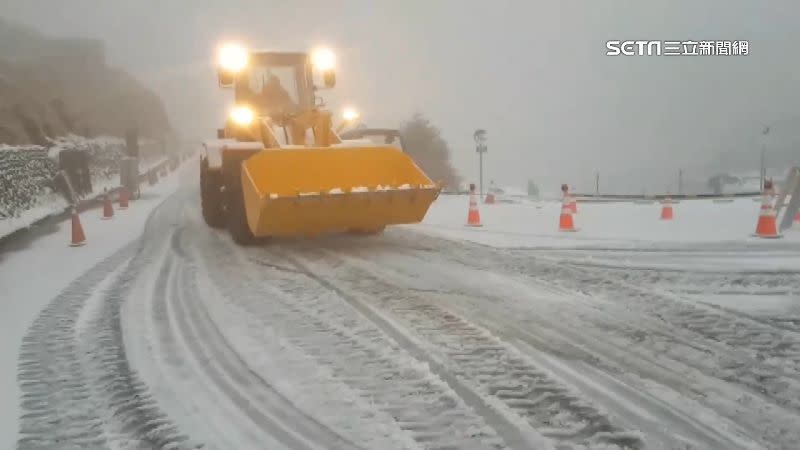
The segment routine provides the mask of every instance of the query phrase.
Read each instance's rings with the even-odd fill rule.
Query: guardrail
[[[118,193],[121,187],[115,187],[103,192],[95,194],[77,201],[75,205],[67,205],[62,211],[52,213],[32,222],[29,226],[14,231],[4,236],[0,237],[0,253],[6,245],[14,241],[26,233],[31,229],[45,225],[60,222],[69,218],[73,207],[80,213],[103,205],[104,197],[105,194],[114,195]],[[177,163],[169,158],[162,160],[139,174],[139,183],[147,182],[153,175],[161,172],[168,168],[172,171],[189,158],[180,157],[177,161]]]
[[[738,193],[716,194],[711,193],[689,194],[654,194],[650,195],[646,194],[591,194],[573,193],[572,195],[576,197],[587,198],[608,198],[631,199],[662,199],[666,198],[677,199],[708,198],[728,198],[745,197],[760,196],[761,192],[742,192]]]
[[[730,199],[760,197],[763,193],[754,191],[752,192],[744,192],[720,194],[707,193],[693,194],[593,194],[573,193],[571,195],[584,202],[604,202],[627,201],[658,201],[667,198],[675,200],[710,199]],[[442,191],[440,195],[465,195],[469,192]],[[523,195],[513,195],[505,194],[501,197],[522,198],[529,198]],[[558,200],[555,197],[550,200]],[[542,200],[548,200],[543,198]]]

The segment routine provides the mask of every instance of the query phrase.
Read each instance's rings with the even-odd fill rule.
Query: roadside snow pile
[[[753,237],[760,211],[760,203],[749,198],[737,199],[728,203],[718,203],[704,199],[682,201],[673,205],[674,220],[660,220],[661,205],[655,202],[644,204],[633,202],[594,203],[578,201],[578,213],[572,217],[579,231],[575,233],[561,233],[558,227],[562,204],[556,201],[509,203],[480,206],[481,228],[464,227],[464,223],[469,201],[467,196],[442,196],[432,205],[421,224],[412,226],[417,230],[457,240],[466,240],[496,247],[531,248],[634,248],[651,250],[655,248],[679,248],[714,245],[743,247],[750,246],[781,248],[788,252],[793,244],[800,242],[800,233],[794,230],[787,230],[781,239],[772,240]]]

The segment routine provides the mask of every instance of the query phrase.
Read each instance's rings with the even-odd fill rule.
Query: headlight
[[[223,70],[233,73],[237,73],[243,70],[248,65],[248,52],[243,46],[236,44],[226,44],[221,46],[218,52],[218,63]]]
[[[319,70],[325,72],[334,69],[335,63],[335,56],[333,52],[329,49],[325,48],[321,48],[313,51],[311,56],[311,60],[314,67]]]
[[[345,121],[350,122],[351,122],[359,118],[359,113],[354,108],[348,107],[343,110],[343,112],[342,116]]]
[[[232,109],[230,115],[231,118],[234,123],[240,126],[249,126],[253,122],[254,118],[254,113],[252,109],[246,106],[237,106]]]

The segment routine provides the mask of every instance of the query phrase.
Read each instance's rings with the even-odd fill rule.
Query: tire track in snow
[[[173,285],[171,295],[167,295],[165,286],[160,287],[165,291],[155,295],[167,303],[166,308],[159,307],[167,316],[163,322],[168,325],[170,315],[178,328],[170,331],[181,335],[194,359],[203,362],[200,366],[206,375],[257,428],[292,449],[326,448],[331,449],[358,448],[352,444],[295,408],[291,402],[271,387],[265,380],[254,373],[227,342],[209,316],[202,303],[195,301],[199,296],[196,280],[197,274],[191,260],[180,244],[181,229],[172,234],[170,241],[172,249],[177,256],[176,272],[170,281]],[[174,263],[169,259],[167,265]]]
[[[651,288],[634,285],[622,279],[599,272],[568,266],[562,266],[556,270],[571,273],[558,276],[560,285],[590,285],[613,301],[623,301],[632,308],[639,310],[673,326],[684,329],[711,341],[724,344],[737,353],[725,359],[725,363],[714,376],[726,381],[744,385],[770,398],[778,404],[800,410],[800,334],[774,325],[723,309],[687,301],[679,296],[663,292],[654,292]]]
[[[476,323],[493,330],[509,342],[528,339],[504,331],[504,324],[513,324],[532,334],[530,342],[534,347],[545,348],[567,360],[578,359],[616,377],[627,379],[635,389],[656,389],[655,395],[684,414],[689,421],[696,419],[719,431],[705,436],[701,429],[693,430],[690,425],[684,434],[699,443],[697,448],[752,448],[753,441],[763,442],[765,448],[792,448],[797,439],[795,409],[780,406],[773,397],[762,395],[743,383],[721,381],[718,360],[753,360],[750,354],[657,318],[649,312],[645,301],[630,298],[630,292],[610,284],[602,289],[592,285],[581,286],[575,282],[576,273],[528,252],[523,257],[488,247],[440,240],[401,230],[393,230],[379,240],[330,239],[314,245],[366,261],[359,266],[393,282],[392,290],[405,290],[412,286],[428,287],[430,303],[444,304]],[[479,275],[475,270],[486,271],[488,284],[455,278],[462,269],[470,278]],[[415,244],[411,250],[402,250],[404,240]],[[721,439],[735,444],[711,445]],[[389,240],[393,251],[388,251],[382,240]],[[396,261],[396,251],[405,254]],[[533,298],[527,294],[528,289],[534,289]],[[551,291],[554,301],[547,300]],[[606,405],[601,398],[596,404]]]
[[[539,258],[534,252],[513,252],[477,245],[436,240],[412,233],[396,233],[394,240],[410,240],[419,245],[440,246],[435,254],[407,253],[433,266],[432,276],[437,277],[437,266],[445,268],[463,266],[468,270],[487,271],[489,280],[496,273],[501,294],[495,294],[491,283],[484,288],[478,284],[470,295],[476,297],[471,307],[461,307],[463,303],[442,292],[441,299],[480,323],[494,329],[503,330],[503,323],[515,324],[525,332],[525,337],[511,335],[530,342],[535,347],[543,348],[566,359],[578,359],[608,373],[621,375],[631,371],[633,384],[649,387],[654,382],[667,388],[665,400],[682,408],[691,417],[696,413],[693,404],[712,409],[720,417],[735,425],[728,430],[730,438],[736,440],[738,436],[764,443],[765,448],[793,448],[798,440],[797,409],[786,404],[799,398],[791,377],[790,361],[778,358],[759,359],[746,341],[742,349],[722,340],[706,337],[681,324],[652,313],[650,302],[659,302],[663,308],[683,309],[682,303],[699,310],[706,307],[666,293],[653,293],[650,287],[641,286],[635,291],[617,284],[619,273],[587,279],[583,268],[569,267],[562,262]],[[425,266],[408,270],[412,265],[382,267],[383,260],[370,257],[370,263],[388,276],[394,272],[404,273],[408,280],[425,270]],[[732,323],[741,317],[723,312],[715,312]],[[730,367],[740,368],[746,377],[730,376]],[[546,300],[548,291],[554,292],[556,303]],[[780,335],[785,331],[762,323]],[[764,392],[773,387],[784,394]],[[536,292],[529,298],[526,285]],[[756,376],[762,376],[763,383],[759,384]],[[504,283],[511,283],[512,288],[506,289]],[[649,295],[658,297],[651,301]]]
[[[269,277],[260,289],[248,284],[237,289],[224,270],[210,272],[212,279],[225,293],[226,297],[234,299],[250,313],[257,316],[269,326],[279,328],[290,343],[303,350],[320,364],[328,368],[336,379],[340,380],[385,414],[423,449],[501,449],[517,441],[516,448],[533,448],[527,444],[519,445],[518,431],[500,436],[447,385],[440,380],[423,365],[409,357],[378,329],[339,299],[331,296],[328,290],[311,281],[304,275],[278,269],[270,269]],[[230,265],[225,262],[217,261],[221,270]],[[265,272],[259,269],[258,279],[264,278]]]
[[[756,296],[800,296],[800,274],[776,272],[770,273],[737,273],[725,272],[715,273],[703,272],[695,273],[687,271],[665,271],[661,269],[644,268],[637,271],[629,271],[622,267],[597,267],[567,263],[571,266],[596,273],[605,278],[613,278],[637,287],[646,286],[650,289],[657,287],[685,300],[683,296],[692,295],[691,302],[699,303],[712,310],[722,311],[724,317],[736,316],[788,331],[800,333],[800,305],[789,307],[779,315],[756,315],[709,302],[697,297],[704,295]]]
[[[89,448],[119,447],[182,448],[187,446],[187,437],[179,433],[149,395],[146,387],[130,367],[126,358],[120,323],[120,309],[126,289],[138,262],[137,256],[127,264],[135,247],[135,242],[117,252],[74,281],[41,312],[24,339],[20,355],[18,378],[23,394],[18,449],[82,447]],[[94,295],[99,295],[97,310],[86,322],[83,330],[78,327],[79,317],[95,291],[106,281],[107,288]],[[112,275],[121,268],[124,272],[118,276]]]
[[[607,273],[602,270],[537,257],[529,252],[507,252],[479,245],[457,245],[453,242],[441,242],[446,249],[444,257],[465,266],[482,270],[503,271],[529,278],[536,277],[537,282],[576,292],[582,292],[593,296],[602,295],[612,302],[624,306],[626,316],[633,312],[648,320],[657,319],[662,330],[682,330],[683,337],[692,337],[696,346],[702,346],[704,351],[724,358],[724,366],[710,369],[689,361],[684,361],[709,376],[743,386],[781,406],[800,411],[800,333],[770,321],[757,320],[745,315],[687,300],[670,292],[655,292],[652,285],[639,286],[625,280],[621,272]],[[793,274],[778,273],[779,280],[788,280],[791,292],[797,279]],[[632,335],[630,339],[641,342],[641,336]],[[630,332],[637,333],[651,333],[652,329]],[[423,242],[428,238],[420,237]]]
[[[729,386],[699,369],[704,367],[715,373],[714,360],[707,343],[648,316],[632,314],[599,296],[581,296],[573,290],[552,285],[533,271],[523,277],[513,274],[493,258],[497,253],[479,248],[466,259],[473,263],[484,263],[479,273],[471,265],[449,260],[452,255],[459,256],[464,249],[452,249],[444,242],[438,253],[410,251],[385,252],[382,246],[367,249],[351,245],[345,248],[334,245],[336,256],[390,283],[394,291],[424,292],[429,303],[440,305],[491,331],[532,358],[536,365],[581,391],[631,428],[641,430],[648,439],[648,448],[685,448],[675,444],[680,437],[693,445],[685,447],[703,449],[760,448],[753,440],[775,443],[795,442],[794,411],[774,404],[772,400],[755,398],[739,386]],[[605,374],[606,379],[620,379],[630,387],[623,389],[621,383],[587,383],[569,375],[562,364],[550,364],[550,360],[559,360],[583,375],[590,373]],[[696,353],[689,352],[689,365],[683,362],[687,356],[684,346],[692,347]],[[760,412],[752,415],[742,413],[747,409]],[[544,358],[541,354],[559,355],[555,358]],[[426,244],[425,238],[414,242]]]
[[[612,424],[608,417],[563,385],[535,367],[529,359],[482,328],[428,301],[415,290],[402,291],[367,272],[348,265],[346,270],[338,271],[324,277],[314,270],[315,265],[307,260],[326,260],[327,268],[342,266],[334,254],[320,258],[313,254],[295,259],[295,264],[308,276],[337,294],[380,326],[387,332],[394,335],[407,333],[383,318],[381,312],[387,311],[405,327],[428,344],[425,349],[436,355],[436,359],[428,358],[429,364],[440,366],[439,360],[447,367],[441,369],[455,376],[458,384],[465,384],[491,402],[503,405],[561,448],[572,446],[610,446],[616,448],[635,449],[644,448],[644,442],[639,433],[624,430]],[[356,292],[374,300],[367,302],[349,293]],[[415,346],[406,340],[405,347]],[[425,350],[415,352],[422,356]]]

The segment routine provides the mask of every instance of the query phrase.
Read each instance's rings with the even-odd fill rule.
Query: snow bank
[[[771,247],[780,248],[800,242],[800,230],[788,230],[782,240],[765,240],[753,237],[759,213],[760,204],[748,198],[737,199],[728,203],[715,203],[710,200],[685,200],[673,205],[675,219],[671,221],[659,220],[661,207],[659,203],[637,204],[630,202],[600,203],[578,203],[578,214],[574,216],[578,233],[560,233],[557,228],[562,203],[555,201],[528,202],[512,204],[479,205],[483,228],[465,228],[468,206],[468,196],[441,196],[431,207],[422,224],[414,227],[424,232],[455,239],[461,239],[498,247],[615,248],[691,247],[701,244]]]
[[[13,215],[0,220],[0,238],[8,235],[18,230],[29,227],[36,222],[46,217],[63,212],[67,206],[67,202],[59,195],[52,193],[48,193],[38,197],[36,205],[18,212]]]

